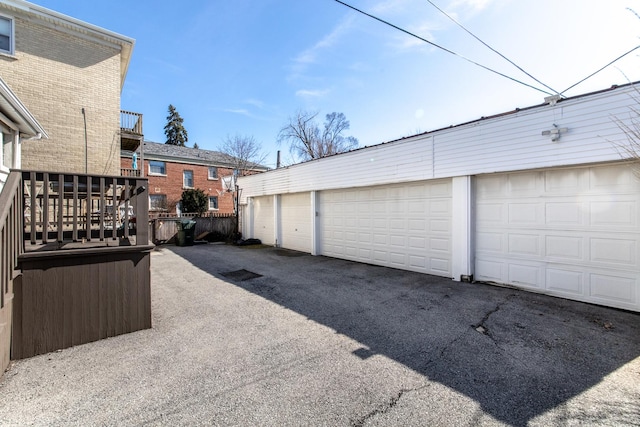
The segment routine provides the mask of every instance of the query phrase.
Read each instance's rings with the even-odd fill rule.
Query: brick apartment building
[[[200,189],[208,196],[208,212],[213,213],[229,214],[234,212],[234,193],[230,190],[234,188],[230,180],[234,173],[234,159],[221,152],[177,146],[160,143],[145,141],[143,151],[144,161],[137,160],[137,168],[143,171],[149,181],[150,213],[179,213],[177,208],[182,196],[183,191],[187,189]],[[133,151],[121,151],[121,169],[133,169]],[[244,171],[251,173],[266,171],[266,167],[258,165],[250,171]]]

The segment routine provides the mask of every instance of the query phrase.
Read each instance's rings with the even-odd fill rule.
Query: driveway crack
[[[489,329],[486,325],[490,317],[501,309],[504,304],[508,302],[508,300],[514,295],[508,295],[503,301],[498,303],[493,309],[488,311],[479,322],[471,326],[478,332],[488,336],[490,338],[495,342],[495,341],[491,334]]]
[[[411,389],[402,389],[387,402],[379,406],[355,421],[352,422],[352,427],[361,427],[370,419],[388,412],[395,407],[402,397],[407,393],[417,391],[429,386],[427,385]]]

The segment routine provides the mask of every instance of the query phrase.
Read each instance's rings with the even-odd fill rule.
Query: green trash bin
[[[195,227],[196,221],[184,218],[182,218],[176,223],[177,231],[177,246],[191,246],[194,244],[195,236]]]

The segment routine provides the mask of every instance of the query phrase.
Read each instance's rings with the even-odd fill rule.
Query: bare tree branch
[[[240,175],[246,175],[249,171],[257,166],[261,166],[265,162],[267,155],[262,150],[261,144],[258,143],[253,136],[245,136],[237,134],[232,136],[227,136],[223,141],[218,150],[223,153],[231,157],[234,168],[238,170]]]
[[[319,113],[299,110],[295,115],[289,118],[289,122],[280,129],[278,136],[278,141],[288,143],[292,155],[304,161],[323,157],[334,154],[347,151],[358,146],[358,140],[353,137],[346,137],[341,134],[348,129],[350,125],[344,114],[335,112],[327,114],[322,131],[315,120]]]

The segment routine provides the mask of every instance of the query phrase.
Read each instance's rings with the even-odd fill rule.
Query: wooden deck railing
[[[21,277],[18,270],[18,257],[23,253],[22,220],[21,178],[19,172],[10,172],[6,182],[0,193],[0,376],[4,371],[10,362],[10,351],[12,331],[12,319],[14,304],[14,290]]]
[[[123,177],[84,175],[29,171],[22,171],[24,201],[19,204],[24,207],[24,237],[31,245],[70,241],[74,242],[103,241],[115,241],[121,238],[128,239],[135,234],[135,239],[130,239],[132,245],[148,245],[148,183],[146,179],[137,177]]]
[[[121,168],[121,176],[126,177],[140,177],[141,175],[140,170],[138,169],[125,168]]]
[[[121,130],[125,132],[130,133],[137,135],[143,135],[143,125],[142,114],[121,110],[120,119],[120,124]]]
[[[12,295],[11,284],[13,280],[18,261],[18,256],[23,253],[22,226],[22,205],[21,178],[19,172],[11,172],[4,187],[0,193],[0,304],[0,308],[4,308],[7,297]]]

